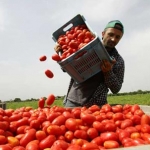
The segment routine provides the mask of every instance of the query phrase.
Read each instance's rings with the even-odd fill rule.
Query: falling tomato
[[[49,78],[53,78],[54,75],[52,71],[47,69],[45,72],[46,76]]]
[[[44,61],[48,58],[44,55],[40,57],[39,59],[40,61]]]
[[[46,102],[47,105],[52,105],[55,100],[55,96],[52,94],[51,94],[47,97]]]

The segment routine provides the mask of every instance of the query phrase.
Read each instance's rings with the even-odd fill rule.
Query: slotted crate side
[[[93,41],[83,48],[77,52],[73,54],[65,60],[59,62],[60,66],[73,78],[76,82],[80,83],[86,80],[94,75],[100,71],[100,64],[101,58],[103,58],[103,52],[101,53],[102,50],[99,38],[97,36]],[[75,59],[79,54],[85,52],[86,50],[86,53],[77,59]],[[100,52],[102,55],[98,55]]]

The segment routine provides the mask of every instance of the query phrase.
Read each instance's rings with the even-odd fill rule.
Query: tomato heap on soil
[[[57,41],[58,43],[61,47],[62,51],[62,54],[59,58],[59,55],[57,54],[52,55],[52,59],[56,61],[59,61],[64,59],[68,57],[72,54],[76,52],[82,48],[82,47],[86,45],[95,38],[95,37],[87,27],[86,25],[79,25],[75,27],[73,27],[69,30],[63,35],[61,35],[59,36]]]
[[[0,107],[0,149],[3,150],[75,150],[101,150],[113,148],[126,147],[150,144],[150,116],[144,113],[137,104],[133,105],[118,105],[112,106],[108,104],[104,105],[100,108],[98,106],[94,105],[88,108],[84,107],[78,108],[66,108],[55,106],[50,106],[53,102],[55,98],[52,94],[47,99],[48,106],[44,106],[43,102],[43,98],[41,98],[38,109],[33,109],[30,107],[22,107],[15,110],[9,109],[4,110]]]

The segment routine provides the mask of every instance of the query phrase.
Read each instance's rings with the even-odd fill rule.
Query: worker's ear
[[[102,33],[102,39],[103,39],[105,32],[104,30]]]

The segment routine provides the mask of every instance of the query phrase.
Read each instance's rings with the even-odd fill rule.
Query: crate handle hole
[[[73,27],[73,24],[71,23],[62,30],[65,32],[69,30],[69,29]]]

